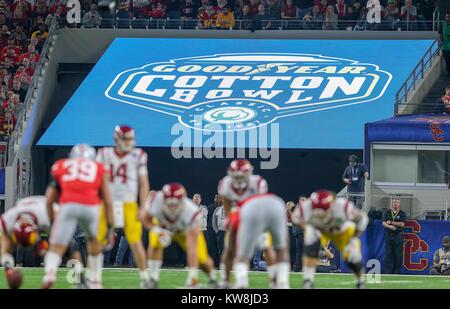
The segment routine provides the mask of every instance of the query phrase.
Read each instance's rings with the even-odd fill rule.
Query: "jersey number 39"
[[[97,172],[97,166],[94,162],[90,161],[67,160],[63,163],[63,167],[68,171],[62,176],[62,180],[66,182],[78,180],[84,182],[88,183],[92,183],[95,181]]]

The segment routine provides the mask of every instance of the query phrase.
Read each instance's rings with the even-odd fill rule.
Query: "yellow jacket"
[[[218,14],[216,21],[216,27],[219,28],[227,29],[234,28],[235,24],[235,18],[233,13],[232,12],[228,12],[226,15],[222,12]]]

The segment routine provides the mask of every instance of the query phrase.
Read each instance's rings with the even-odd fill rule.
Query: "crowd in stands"
[[[380,0],[381,6],[381,23],[368,26],[366,22],[368,13],[367,0],[120,0],[113,15],[107,10],[100,12],[95,2],[85,0],[83,4],[84,13],[82,19],[82,26],[87,28],[102,27],[102,19],[123,19],[180,20],[183,28],[212,29],[246,29],[250,30],[286,28],[294,27],[295,29],[358,30],[424,30],[431,26],[424,21],[432,21],[433,12],[438,4],[438,0]],[[123,23],[123,28],[129,27],[131,24]],[[58,16],[63,16],[64,12],[62,10]],[[283,22],[281,23],[270,22],[275,20]],[[104,27],[108,27],[105,22]]]
[[[49,15],[65,7],[63,3],[58,1],[50,5],[44,0],[37,0],[36,4],[25,0],[10,1],[0,0],[0,48],[1,52],[0,59],[0,98],[2,106],[0,113],[0,136],[3,140],[7,140],[15,125],[20,110],[32,81],[33,74],[39,61],[41,52],[48,34],[48,27],[45,21]]]

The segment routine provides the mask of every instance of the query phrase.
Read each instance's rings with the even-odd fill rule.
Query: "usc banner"
[[[404,241],[404,252],[402,273],[407,274],[429,274],[429,269],[433,261],[433,255],[436,250],[442,247],[442,238],[446,235],[450,235],[450,221],[424,220],[407,220],[405,224]],[[372,259],[378,259],[381,263],[383,273],[385,269],[385,244],[384,240],[385,234],[385,229],[382,224],[381,220],[374,220],[369,225],[366,231],[362,237],[363,252],[365,261]]]

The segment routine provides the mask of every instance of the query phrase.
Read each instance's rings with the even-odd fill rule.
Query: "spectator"
[[[89,11],[85,13],[82,19],[82,24],[84,28],[96,28],[100,26],[101,21],[102,17],[100,15],[97,11],[97,7],[96,4],[92,4]]]
[[[252,17],[256,15],[258,12],[259,1],[257,0],[250,0],[249,3],[249,13]]]
[[[319,251],[319,261],[316,269],[317,273],[330,273],[339,272],[338,267],[336,263],[335,254],[336,251],[329,241],[324,245],[321,245],[321,247]]]
[[[228,7],[224,7],[222,11],[218,15],[216,21],[216,28],[220,29],[231,30],[235,27],[235,19],[234,14],[230,11]]]
[[[128,19],[132,18],[133,12],[132,14],[131,7],[131,1],[133,0],[121,0],[118,6],[117,15],[118,18],[121,19]]]
[[[339,20],[347,19],[348,15],[347,5],[345,4],[344,0],[337,0],[337,4],[335,4],[334,9],[334,10],[337,15]]]
[[[349,164],[344,171],[342,178],[344,183],[347,184],[348,199],[354,203],[357,208],[361,209],[364,201],[364,192],[365,181],[369,176],[368,170],[365,164],[359,162],[359,158],[355,155],[351,155],[349,158]]]
[[[396,29],[398,20],[399,22],[400,15],[396,0],[389,0],[388,3],[387,7],[385,9],[385,14],[384,16],[387,22],[393,26],[389,27],[391,29]]]
[[[11,35],[11,37],[14,41],[15,39],[16,44],[22,48],[20,49],[23,49],[27,47],[28,43],[28,38],[24,31],[23,30],[23,26],[19,25],[17,25],[14,32]]]
[[[204,234],[204,235],[206,239],[207,228],[207,224],[208,210],[207,206],[201,204],[202,199],[200,194],[199,193],[195,193],[197,194],[194,194],[192,200],[199,208],[201,212],[201,228]]]
[[[445,16],[445,20],[441,24],[440,22],[439,33],[439,37],[440,41],[442,44],[442,52],[446,63],[447,73],[450,77],[450,11],[448,11]]]
[[[132,0],[133,2],[133,16],[136,18],[144,18],[145,16],[146,11],[150,8],[150,1],[148,0]]]
[[[311,0],[298,0],[296,1],[297,11],[297,19],[303,19],[304,16],[310,12],[313,6],[313,4]]]
[[[400,14],[400,19],[404,21],[406,24],[406,28],[410,30],[415,30],[416,28],[417,14],[417,7],[413,5],[412,0],[405,0],[405,5],[401,7]]]
[[[270,19],[279,20],[281,16],[281,1],[279,0],[268,0],[268,16]]]
[[[282,7],[281,12],[281,18],[290,20],[291,19],[296,19],[297,13],[297,7],[293,4],[293,0],[286,0],[286,4]]]
[[[292,217],[292,213],[295,207],[295,203],[291,201],[286,202],[287,222],[289,237],[289,243],[290,255],[291,269],[295,268],[294,267],[295,262],[296,246],[296,242],[295,237],[293,231]]]
[[[21,83],[20,79],[14,79],[13,82],[12,91],[19,96],[19,98],[20,102],[24,102],[25,96],[26,98],[27,91],[22,86],[21,88]]]
[[[304,237],[303,229],[297,225],[295,223],[292,228],[293,234],[295,238],[295,244],[296,252],[295,256],[294,267],[293,266],[294,271],[299,272],[302,270],[302,262],[304,241]],[[301,195],[299,198],[298,203],[295,207],[299,207],[299,205],[307,200],[307,199],[305,195]],[[293,208],[292,213],[294,210]]]
[[[215,27],[216,13],[213,6],[209,3],[205,6],[203,6],[199,9],[198,18],[200,20],[198,26],[201,29],[208,29],[214,27]]]
[[[450,85],[448,85],[445,89],[445,94],[441,97],[435,102],[434,111],[436,113],[449,113],[450,111]]]
[[[433,275],[443,275],[450,276],[450,237],[448,236],[444,236],[442,243],[443,247],[435,251],[433,258],[433,264],[430,268],[430,274]]]
[[[220,257],[218,253],[218,242],[217,244],[218,239],[216,234],[213,228],[212,222],[215,209],[223,205],[222,197],[220,195],[216,194],[214,198],[214,203],[208,206],[207,229],[207,235],[206,240],[209,254],[214,261],[215,265],[220,265]]]
[[[314,5],[311,12],[307,14],[303,17],[303,28],[305,29],[318,30],[322,28],[323,22],[323,16],[320,12],[320,9],[318,5]]]
[[[48,7],[45,1],[46,0],[37,0],[34,7],[33,12],[33,17],[41,16],[42,17],[47,17],[48,13]]]
[[[31,37],[33,38],[34,37],[39,36],[40,39],[44,41],[48,37],[48,33],[46,29],[46,25],[43,23],[39,23],[38,28],[39,29],[34,32],[33,32]],[[86,14],[92,13],[92,9],[91,7],[91,12],[89,12],[84,15],[83,19],[83,21],[86,16]],[[96,6],[94,3],[93,8],[94,6],[96,11]],[[98,13],[97,14],[99,17]]]
[[[223,10],[226,6],[227,8],[227,0],[217,0],[217,4],[218,5],[214,6],[214,11],[217,13],[215,14],[220,14]],[[228,10],[229,11],[230,11],[229,7]]]
[[[181,1],[179,0],[166,0],[166,6],[165,8],[166,16],[171,19],[180,19],[180,11]]]
[[[258,12],[257,14],[253,16],[252,23],[252,33],[256,30],[265,30],[270,29],[271,25],[272,25],[270,21],[271,20],[267,20],[268,18],[267,14],[265,13],[265,9],[263,4],[259,4],[258,7]]]
[[[220,206],[215,208],[212,219],[212,225],[217,238],[217,249],[218,256],[221,256],[224,248],[225,227],[226,215],[225,217],[224,206],[222,205]]]
[[[194,18],[195,14],[195,10],[193,2],[193,0],[185,0],[185,4],[181,7],[180,12],[180,18],[183,20],[190,20]]]
[[[364,14],[364,10],[363,5],[362,5],[360,0],[355,0],[353,4],[353,16],[355,21],[357,21],[361,19]]]
[[[10,8],[7,4],[5,0],[1,0],[0,3],[0,12],[5,15],[6,18],[9,19],[12,17],[12,13]]]
[[[328,5],[327,9],[325,13],[323,28],[321,29],[326,30],[338,30],[338,18],[336,14],[334,13],[334,9],[332,5]]]
[[[239,14],[238,19],[241,23],[241,30],[250,30],[252,25],[252,17],[250,14],[249,9],[249,5],[243,5],[240,15]]]
[[[404,236],[403,232],[404,228],[404,223],[406,219],[406,215],[400,208],[400,200],[397,196],[392,198],[391,208],[387,210],[383,215],[383,225],[386,229],[385,238],[385,251],[386,273],[391,274],[400,274],[403,263],[403,252]]]
[[[155,19],[164,19],[166,15],[166,13],[163,4],[160,2],[159,2],[149,11],[148,16]]]
[[[328,1],[326,0],[314,0],[313,6],[316,6],[316,4],[319,8],[320,14],[322,14],[324,15],[328,6]]]

